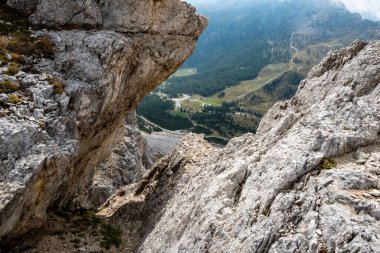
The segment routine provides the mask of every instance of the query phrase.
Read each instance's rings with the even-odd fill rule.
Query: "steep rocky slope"
[[[195,43],[207,24],[206,18],[196,15],[193,7],[178,0],[130,0],[124,1],[104,0],[100,1],[48,0],[37,1],[15,0],[8,0],[7,4],[28,16],[31,23],[48,28],[31,34],[31,36],[45,38],[54,43],[54,51],[51,57],[34,58],[29,56],[28,62],[33,62],[33,72],[10,71],[10,65],[4,66],[2,77],[18,83],[16,94],[1,94],[0,139],[0,235],[2,243],[42,225],[46,219],[46,210],[86,208],[91,207],[87,200],[88,190],[95,166],[106,159],[124,136],[124,124],[126,112],[134,108],[142,97],[172,74],[194,50]],[[13,34],[9,34],[8,38],[12,39]]]
[[[302,82],[295,97],[288,101],[277,103],[263,119],[256,135],[249,134],[232,140],[224,149],[218,149],[210,146],[197,135],[187,135],[173,152],[156,164],[139,184],[121,189],[104,204],[100,213],[122,229],[126,235],[126,252],[328,252],[380,252],[380,52],[380,41],[370,42],[354,42],[351,47],[331,53],[309,73],[308,78]]]

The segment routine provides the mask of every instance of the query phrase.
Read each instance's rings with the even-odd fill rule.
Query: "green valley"
[[[209,137],[227,139],[249,132],[255,133],[262,116],[278,101],[289,99],[294,95],[301,80],[305,78],[310,69],[331,51],[347,46],[356,39],[368,40],[380,38],[380,23],[362,19],[360,15],[351,13],[341,5],[332,5],[326,0],[296,0],[290,1],[268,0],[245,3],[244,8],[238,5],[223,9],[213,5],[206,5],[201,11],[209,17],[209,27],[199,41],[197,49],[187,62],[160,87],[155,90],[153,94],[159,94],[165,104],[167,100],[175,101],[174,105],[165,111],[157,108],[166,106],[155,103],[150,109],[142,103],[137,112],[163,128],[202,133]],[[148,110],[151,115],[146,116]]]

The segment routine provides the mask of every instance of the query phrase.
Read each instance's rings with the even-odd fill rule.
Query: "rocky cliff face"
[[[102,204],[116,191],[123,186],[135,183],[139,181],[147,170],[152,166],[148,145],[142,134],[137,127],[135,111],[131,111],[126,117],[125,126],[120,129],[124,131],[124,137],[116,147],[107,159],[95,167],[91,185],[89,188],[89,200],[93,207],[98,207]]]
[[[106,159],[125,135],[124,123],[126,112],[134,108],[141,98],[173,73],[193,51],[198,37],[206,27],[207,19],[195,14],[195,9],[186,3],[176,0],[80,1],[68,0],[52,1],[48,0],[38,1],[8,0],[7,4],[17,9],[29,17],[30,22],[49,28],[37,32],[32,36],[48,38],[54,45],[53,57],[36,59],[28,58],[40,74],[20,72],[11,77],[5,76],[20,84],[21,90],[14,94],[17,100],[9,103],[8,95],[1,95],[5,106],[0,113],[0,238],[4,242],[42,225],[46,219],[46,209],[71,209],[89,207],[88,198],[88,190],[95,166]],[[57,91],[55,85],[58,79],[63,87]],[[97,30],[85,30],[90,28],[97,28]]]
[[[134,128],[125,126],[125,116],[147,92],[167,78],[192,52],[198,37],[205,27],[207,20],[197,15],[192,7],[178,0],[74,1],[41,1],[8,0],[8,4],[26,14],[31,22],[49,28],[32,34],[37,37],[47,38],[55,44],[52,57],[28,58],[39,73],[17,71],[9,64],[1,68],[1,90],[6,83],[12,91],[0,94],[0,242],[6,242],[44,224],[48,210],[72,210],[99,204],[118,187],[127,183],[135,183],[121,188],[102,205],[99,214],[123,231],[123,243],[116,243],[127,252],[380,252],[380,42],[355,42],[351,47],[329,54],[308,76],[293,99],[276,104],[263,119],[256,135],[249,134],[232,140],[225,148],[219,149],[208,144],[201,136],[192,134],[185,136],[172,153],[160,160],[138,181],[146,164],[143,157],[144,143]],[[49,216],[47,224],[67,230],[68,240],[77,240],[70,231],[86,236],[84,251],[99,250],[94,232],[115,231],[91,215],[82,218]],[[79,247],[53,237],[58,233],[46,226],[40,234],[41,240],[26,238],[38,251],[69,252]],[[109,252],[120,252],[113,248]]]
[[[256,135],[249,134],[232,140],[224,149],[218,149],[210,146],[197,135],[187,135],[170,155],[162,159],[137,185],[124,188],[112,196],[104,205],[100,213],[125,230],[126,252],[348,252],[380,252],[380,58],[380,41],[369,43],[355,42],[351,47],[329,54],[319,65],[312,69],[306,80],[302,82],[294,99],[276,104],[263,119]]]

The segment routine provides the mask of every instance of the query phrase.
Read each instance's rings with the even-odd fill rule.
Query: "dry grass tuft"
[[[14,62],[10,63],[8,66],[8,70],[4,73],[11,76],[12,76],[16,75],[20,70],[20,68],[18,64]]]
[[[19,96],[15,94],[11,94],[10,96],[9,94],[8,100],[7,102],[11,103],[16,104],[20,103],[22,100]]]
[[[9,93],[14,92],[18,90],[19,90],[20,86],[17,82],[9,81],[10,80],[0,81],[0,93]]]
[[[49,84],[53,86],[54,88],[54,94],[62,94],[64,91],[64,86],[63,82],[58,79],[54,78],[49,78],[48,80]]]

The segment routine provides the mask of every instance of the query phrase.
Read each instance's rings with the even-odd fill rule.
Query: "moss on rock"
[[[322,169],[333,169],[337,167],[336,161],[335,163],[332,159],[324,158],[321,162],[320,166],[321,166]]]

